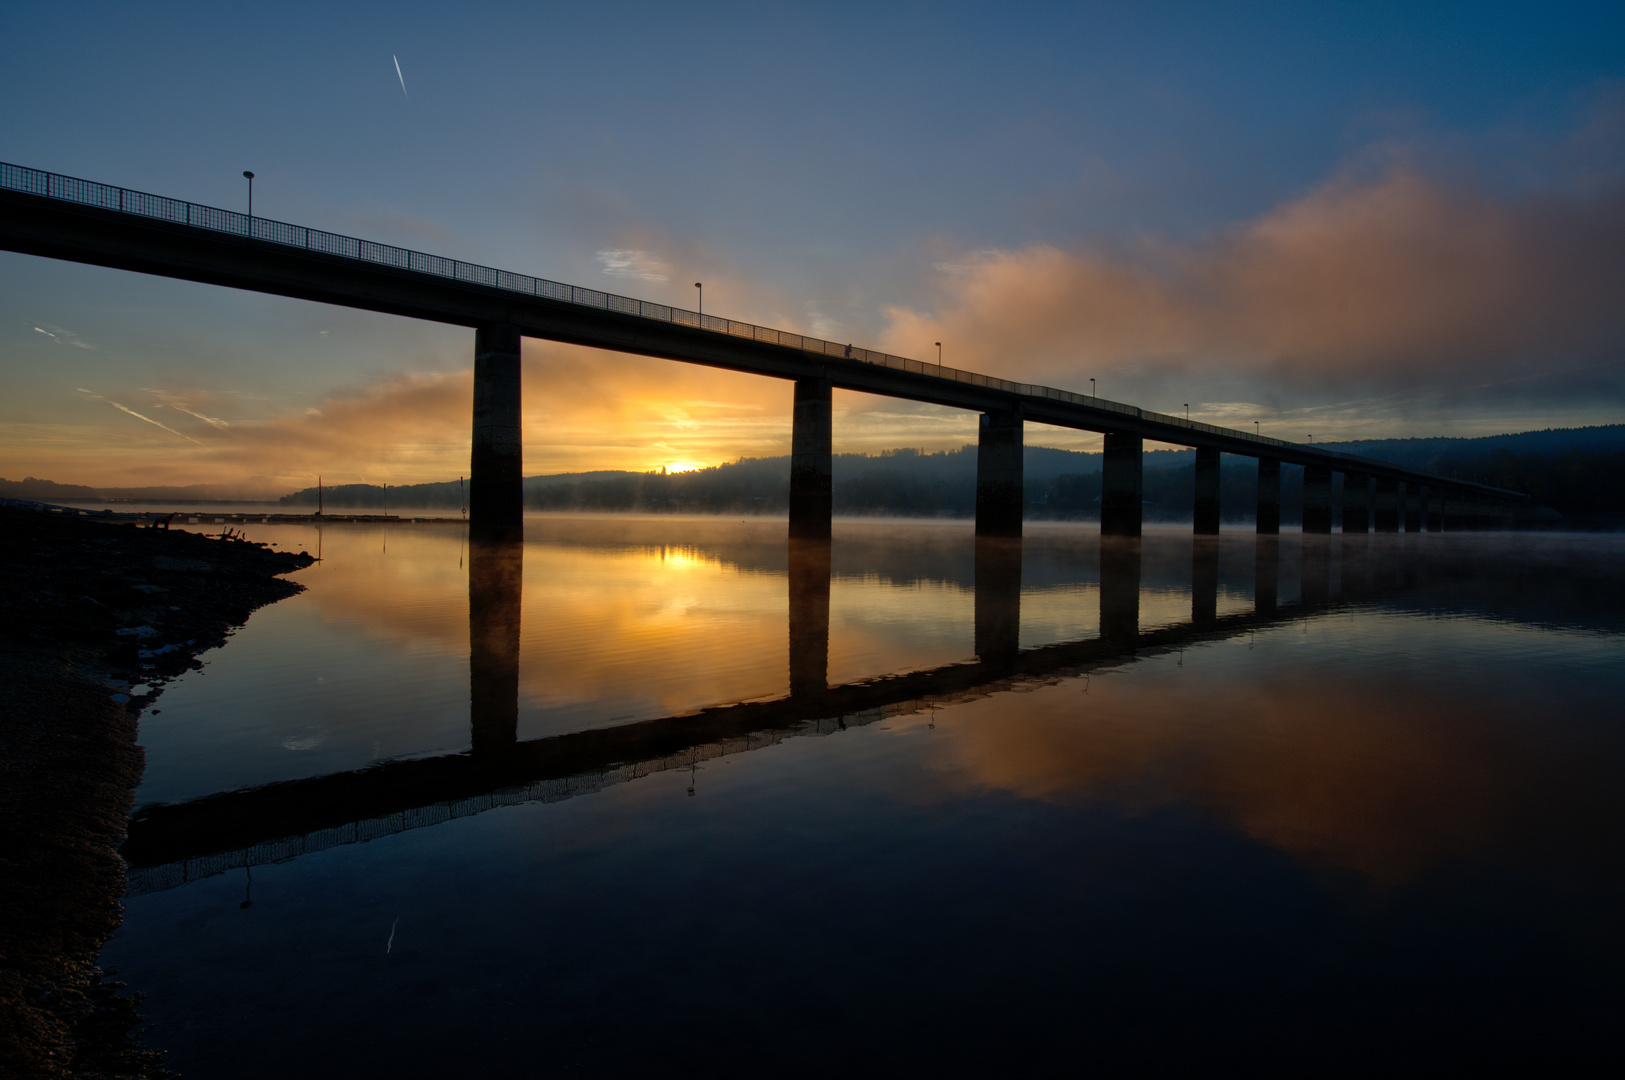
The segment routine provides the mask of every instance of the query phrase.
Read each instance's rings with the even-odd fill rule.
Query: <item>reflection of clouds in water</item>
[[[1511,688],[1426,661],[1408,665],[1404,654],[1337,660],[1337,637],[1361,637],[1354,624],[1318,623],[1315,651],[1295,651],[1283,635],[1259,634],[1259,652],[1237,667],[1234,641],[1188,649],[1179,657],[1148,658],[1085,689],[1076,679],[1037,689],[1015,710],[997,696],[936,713],[936,730],[958,768],[956,784],[1047,801],[1106,800],[1137,813],[1179,804],[1202,806],[1244,834],[1316,866],[1352,871],[1388,890],[1449,864],[1562,862],[1579,851],[1590,860],[1625,808],[1606,772],[1615,755],[1600,743],[1612,737],[1564,719],[1536,683]],[[1496,667],[1480,629],[1469,623],[1434,625],[1434,637],[1459,629],[1474,637],[1480,665]],[[1545,796],[1561,789],[1590,792],[1583,816]],[[1258,663],[1274,666],[1275,676],[1260,681]]]
[[[304,751],[313,749],[323,744],[327,738],[327,732],[325,728],[319,727],[308,727],[282,740],[281,744],[283,748],[292,751]]]

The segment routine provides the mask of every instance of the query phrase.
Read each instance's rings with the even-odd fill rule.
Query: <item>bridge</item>
[[[1147,440],[1195,449],[1194,530],[1199,534],[1218,533],[1220,454],[1246,455],[1258,461],[1256,521],[1260,534],[1279,532],[1281,466],[1303,467],[1303,531],[1329,534],[1337,517],[1335,474],[1341,474],[1341,527],[1344,532],[1434,531],[1509,522],[1530,500],[1518,493],[1416,471],[1383,462],[1184,419],[1061,389],[1017,382],[263,218],[0,162],[0,249],[464,326],[475,329],[470,519],[477,528],[507,530],[521,522],[520,339],[526,336],[727,369],[794,382],[789,532],[793,538],[828,539],[831,513],[832,389],[839,388],[978,412],[979,421],[976,532],[989,538],[1021,535],[1023,499],[1023,426],[1026,421],[1104,434],[1102,533],[1141,535],[1143,443]]]
[[[974,554],[974,659],[837,686],[828,686],[830,544],[791,539],[788,579],[789,695],[778,699],[719,705],[686,714],[525,741],[517,740],[523,543],[514,539],[474,540],[469,547],[470,743],[468,752],[377,763],[365,768],[138,809],[121,853],[129,866],[130,896],[167,889],[219,873],[429,826],[502,806],[567,799],[660,772],[693,768],[703,761],[772,746],[792,737],[822,736],[1004,690],[1023,681],[1056,679],[1109,669],[1156,654],[1413,592],[1436,555],[1433,545],[1372,550],[1370,539],[1307,536],[1299,553],[1300,597],[1278,604],[1279,540],[1266,534],[1255,541],[1252,608],[1219,614],[1219,543],[1196,539],[1189,570],[1190,620],[1141,629],[1142,545],[1132,540],[1101,537],[1098,637],[1019,650],[1022,540],[980,537]]]

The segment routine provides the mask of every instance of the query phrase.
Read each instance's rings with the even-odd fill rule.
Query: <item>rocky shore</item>
[[[119,924],[125,873],[118,853],[144,759],[136,740],[138,715],[176,675],[199,665],[198,654],[218,646],[258,608],[303,590],[280,576],[312,564],[309,554],[278,552],[232,535],[210,536],[15,507],[0,507],[0,795],[0,1075],[63,1077],[164,1076],[160,1056],[138,1045],[136,1000],[97,966],[100,949]]]

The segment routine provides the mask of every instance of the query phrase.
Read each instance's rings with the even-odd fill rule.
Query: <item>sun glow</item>
[[[706,463],[702,462],[684,461],[668,463],[665,468],[668,473],[679,473],[696,471],[707,467]]]

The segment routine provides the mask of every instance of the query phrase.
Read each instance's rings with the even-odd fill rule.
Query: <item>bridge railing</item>
[[[502,270],[292,224],[6,163],[0,163],[0,188],[29,193],[399,269],[413,271],[532,296],[676,324],[782,346],[826,357],[845,359],[1027,397],[1067,403],[1256,444],[1302,450],[1298,444],[1146,410],[1131,405],[1036,384],[1021,383],[808,336]],[[1333,452],[1334,457],[1383,469],[1392,465]]]

